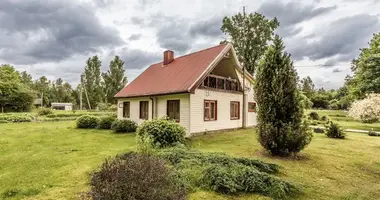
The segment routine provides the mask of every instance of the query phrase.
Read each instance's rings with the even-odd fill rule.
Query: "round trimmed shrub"
[[[38,111],[38,115],[41,116],[50,115],[48,114],[53,114],[53,111],[49,108],[40,108]]]
[[[333,122],[330,122],[327,127],[326,135],[330,138],[343,139],[345,138],[345,134],[338,124]]]
[[[380,138],[380,133],[375,132],[375,131],[372,130],[368,132],[368,135],[371,136],[379,136]]]
[[[325,133],[325,131],[321,128],[314,128],[314,132],[317,133]]]
[[[87,115],[84,115],[78,118],[77,117],[76,124],[77,128],[81,128],[86,129],[96,128],[98,125],[99,121],[99,117]]]
[[[90,186],[90,190],[89,194],[93,200],[108,200],[112,199],[117,200],[129,199],[144,200],[179,200],[186,199],[187,191],[178,176],[165,165],[165,161],[155,157],[143,154],[128,153],[123,155],[118,156],[114,159],[105,161],[99,170],[91,174]]]
[[[157,119],[143,122],[137,129],[137,136],[139,141],[144,143],[148,142],[151,145],[155,147],[167,147],[174,146],[177,144],[183,143],[185,139],[186,131],[184,127],[177,123],[173,120],[169,120],[165,118],[160,118],[162,119]]]
[[[112,124],[111,129],[115,131],[113,132],[120,133],[129,133],[136,132],[137,126],[136,122],[135,122],[131,120],[115,120]]]
[[[116,119],[115,117],[111,116],[103,116],[102,118],[101,116],[98,124],[98,128],[101,129],[111,129],[112,125],[112,124]]]
[[[313,113],[312,111],[309,115],[310,119],[315,120],[319,120],[319,116],[318,113],[313,111]]]

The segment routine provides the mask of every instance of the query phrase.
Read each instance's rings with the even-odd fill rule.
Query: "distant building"
[[[51,108],[57,110],[72,110],[72,103],[51,103]]]

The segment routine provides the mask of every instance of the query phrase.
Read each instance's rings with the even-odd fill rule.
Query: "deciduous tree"
[[[125,75],[124,64],[124,62],[118,57],[120,56],[115,56],[115,57],[110,63],[109,68],[106,73],[103,73],[102,75],[104,83],[104,91],[106,95],[106,99],[108,103],[113,103],[115,102],[114,95],[118,92],[123,88],[124,88],[127,83],[127,79]]]
[[[354,74],[350,81],[349,88],[351,94],[355,97],[360,99],[365,97],[367,94],[374,93],[380,93],[380,33],[376,33],[373,37],[370,42],[368,47],[361,49],[361,52],[358,58],[353,60],[351,69]]]
[[[98,57],[99,56],[94,56],[89,58],[88,59],[84,70],[83,77],[83,86],[86,89],[90,104],[90,107],[87,102],[88,101],[84,101],[84,105],[85,103],[89,109],[89,107],[94,108],[98,105],[96,104],[103,102],[104,96],[101,84],[101,74],[100,70],[101,66],[101,62]]]
[[[228,37],[227,40],[232,42],[237,54],[239,60],[251,74],[254,74],[255,69],[267,48],[270,41],[271,41],[274,34],[274,30],[280,25],[276,18],[272,19],[268,19],[263,15],[259,13],[251,13],[247,15],[239,13],[231,17],[224,17],[223,22],[221,29]]]

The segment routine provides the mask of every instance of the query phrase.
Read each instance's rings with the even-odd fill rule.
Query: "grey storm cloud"
[[[372,36],[372,34],[378,31],[380,27],[380,23],[377,16],[366,14],[359,14],[361,15],[356,15],[338,19],[325,27],[320,27],[319,32],[317,29],[316,31],[319,38],[313,38],[313,42],[308,42],[304,39],[299,40],[295,40],[288,45],[288,49],[294,59],[299,60],[306,57],[312,60],[316,60],[333,57],[334,55],[336,61],[349,61],[355,58],[359,53],[359,48],[365,47]]]
[[[223,17],[221,16],[217,16],[204,20],[200,21],[192,25],[189,30],[191,36],[197,36],[216,37],[221,37],[222,33],[221,29]]]
[[[44,2],[38,1],[30,1],[26,3],[23,1],[0,1],[0,22],[1,26],[0,33],[0,58],[5,59],[15,64],[32,64],[51,61],[54,62],[64,60],[73,55],[93,53],[102,48],[112,48],[124,44],[117,30],[109,27],[105,27],[101,25],[90,4],[79,4],[73,1],[48,1]]]
[[[133,34],[127,38],[129,39],[128,40],[132,41],[137,40],[139,40],[142,36],[142,34]]]
[[[137,49],[130,49],[126,47],[122,48],[120,52],[118,52],[118,54],[125,63],[124,65],[126,69],[142,69],[149,66],[150,65],[156,63],[161,62],[162,56],[161,58],[161,53],[157,52],[150,52]]]
[[[343,71],[344,70],[342,70],[338,68],[334,68],[332,72],[333,73],[339,73]]]
[[[302,22],[330,12],[336,9],[338,7],[336,6],[322,7],[318,7],[314,4],[307,5],[303,5],[298,2],[280,3],[277,1],[267,1],[259,7],[258,12],[269,18],[273,18],[276,17],[280,22],[280,26],[277,31],[282,37],[287,37],[296,35],[302,31],[302,27],[297,27],[296,25]]]

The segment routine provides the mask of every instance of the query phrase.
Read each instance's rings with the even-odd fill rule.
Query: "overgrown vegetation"
[[[121,120],[116,120],[112,123],[111,128],[115,133],[131,133],[136,132],[137,127],[137,123],[131,120],[125,119]]]
[[[98,125],[100,119],[99,118],[99,117],[87,115],[86,115],[79,117],[76,121],[76,126],[77,128],[88,129],[96,128]]]
[[[306,121],[303,121],[303,107],[301,104],[301,99],[300,94],[297,88],[297,74],[290,58],[290,54],[284,53],[285,48],[280,37],[276,35],[273,45],[270,46],[257,70],[255,90],[256,99],[258,106],[258,126],[259,140],[262,146],[273,154],[284,156],[300,152],[304,148],[311,142],[312,137],[312,133],[308,131],[308,125]]]
[[[156,147],[168,147],[176,145],[184,142],[185,138],[186,131],[184,127],[177,123],[173,120],[171,120],[164,118],[160,118],[162,119],[157,119],[143,122],[137,129],[136,133],[139,141],[145,143],[149,143],[149,145]]]
[[[147,200],[181,200],[186,198],[187,192],[177,175],[167,167],[165,165],[164,161],[155,157],[143,154],[128,153],[126,154],[120,155],[113,159],[107,159],[102,165],[100,169],[91,175],[90,187],[90,191],[89,193],[93,200],[122,200],[126,199]]]

